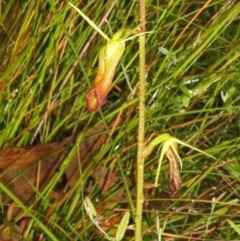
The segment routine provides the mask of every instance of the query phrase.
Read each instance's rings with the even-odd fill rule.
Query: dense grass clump
[[[126,42],[126,47],[116,71],[112,87],[105,104],[98,112],[91,113],[86,110],[85,99],[97,72],[99,51],[106,42],[67,2],[61,1],[2,1],[0,7],[0,54],[0,113],[0,173],[0,240],[105,240],[103,231],[113,238],[124,212],[130,211],[131,217],[123,240],[134,240],[134,219],[136,199],[136,164],[139,109],[138,105],[139,67],[139,51],[137,38]],[[146,34],[146,90],[145,131],[146,145],[159,134],[168,133],[180,140],[206,152],[217,159],[212,159],[185,146],[178,146],[177,150],[182,162],[180,191],[173,197],[169,185],[169,161],[164,157],[161,167],[158,187],[154,186],[160,152],[157,147],[145,158],[144,173],[144,194],[145,198],[142,223],[143,240],[239,240],[240,200],[239,183],[240,103],[240,40],[240,4],[238,0],[188,1],[152,1],[146,1],[146,29],[153,32]],[[139,3],[134,1],[71,1],[110,37],[120,29],[135,29],[139,24]],[[85,196],[89,196],[98,214],[94,221],[102,230],[98,229],[88,217],[83,204]]]

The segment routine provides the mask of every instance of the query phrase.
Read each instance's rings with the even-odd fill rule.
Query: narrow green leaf
[[[126,212],[123,216],[117,230],[116,237],[116,241],[118,241],[122,240],[123,237],[126,231],[126,229],[128,225],[130,214],[129,212]]]
[[[112,241],[116,241],[116,239],[112,237],[106,235],[104,236],[107,240]]]
[[[96,217],[97,215],[97,213],[94,207],[94,206],[91,201],[88,197],[85,197],[84,202],[84,206],[87,213],[90,217]]]
[[[107,40],[109,40],[108,36],[94,23],[93,22],[93,21],[86,16],[82,11],[72,4],[71,3],[67,3],[76,10],[89,24],[90,25],[100,34]]]
[[[227,219],[228,223],[233,227],[236,232],[240,235],[240,228],[233,222],[231,220]]]
[[[215,211],[214,214],[223,215],[227,213],[228,209],[227,207],[224,207],[220,209]]]

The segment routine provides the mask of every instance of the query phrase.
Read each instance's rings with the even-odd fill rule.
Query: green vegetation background
[[[0,110],[0,148],[20,146],[28,147],[42,143],[48,143],[60,141],[73,134],[79,134],[76,143],[69,147],[69,152],[61,167],[63,171],[71,162],[72,155],[77,152],[79,144],[87,141],[91,136],[90,132],[101,125],[105,128],[98,134],[108,136],[108,140],[89,161],[87,167],[79,168],[81,177],[63,203],[51,200],[49,194],[61,177],[57,174],[53,176],[47,191],[41,192],[35,191],[42,205],[25,208],[17,202],[26,214],[9,221],[6,215],[6,204],[1,202],[2,233],[12,229],[16,238],[22,237],[27,240],[63,240],[104,240],[103,236],[89,220],[82,205],[86,186],[93,170],[100,164],[121,176],[117,183],[104,194],[97,188],[96,177],[89,195],[99,213],[99,219],[103,220],[128,210],[133,211],[136,188],[135,174],[138,121],[138,43],[137,39],[128,42],[114,79],[114,85],[107,98],[107,102],[98,113],[89,113],[86,109],[84,100],[96,73],[99,49],[107,42],[64,1],[10,1],[1,1],[0,52],[0,89],[1,93]],[[154,189],[146,189],[143,223],[143,240],[197,240],[240,240],[238,230],[229,224],[228,219],[239,225],[240,169],[239,157],[240,145],[240,63],[239,59],[240,53],[240,1],[213,0],[209,1],[157,1],[149,0],[147,4],[147,31],[154,31],[146,36],[146,68],[147,72],[146,97],[146,140],[153,134],[168,133],[215,156],[217,161],[179,146],[179,152],[183,162],[181,192],[177,198],[171,198],[169,188],[168,161],[164,161],[161,171],[160,186]],[[71,1],[77,6],[109,36],[121,28],[135,28],[139,23],[138,1],[95,1]],[[158,157],[158,149],[145,162],[145,184],[154,183]],[[23,233],[19,233],[14,226],[25,216],[32,220]],[[132,219],[124,240],[133,240],[134,234],[133,229],[134,217]],[[106,230],[111,236],[115,232],[117,223],[109,220]],[[121,116],[121,121],[112,136],[110,125]],[[45,212],[50,206],[54,211],[50,217],[44,218]],[[123,197],[119,200],[113,199],[118,196]]]

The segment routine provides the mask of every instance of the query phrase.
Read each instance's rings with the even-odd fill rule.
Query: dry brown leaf
[[[12,193],[21,200],[24,204],[28,204],[32,203],[35,199],[35,192],[33,186],[37,189],[42,190],[54,174],[57,171],[66,152],[66,149],[62,148],[57,144],[53,144],[47,145],[47,144],[43,146],[45,147],[51,146],[49,147],[47,152],[42,145],[38,146],[30,150],[22,148],[21,150],[24,155],[14,160],[13,165],[8,165],[9,168],[3,171],[0,176],[0,181],[10,189]],[[7,195],[3,193],[2,196],[4,203],[11,203],[11,199]],[[15,208],[8,213],[9,216],[14,217],[16,216],[19,210]],[[15,152],[14,154],[15,148],[13,148],[14,150],[12,155],[8,157],[9,162],[13,156],[14,157],[19,156]],[[44,152],[40,152],[41,149]],[[52,153],[48,152],[52,150]],[[26,163],[23,161],[26,160]],[[57,148],[58,150],[54,149]],[[39,164],[36,163],[39,162]]]
[[[8,148],[0,151],[0,168],[4,170],[0,175],[0,181],[6,185],[23,203],[28,204],[32,203],[35,197],[35,192],[32,187],[33,186],[40,190],[42,190],[58,169],[68,152],[68,146],[71,146],[75,141],[77,135],[66,138],[61,143],[54,143],[39,145],[32,148],[26,148],[18,147]],[[91,158],[106,141],[107,135],[98,135],[104,130],[104,126],[100,125],[91,132],[88,140],[83,143],[81,143],[79,149],[82,168],[88,163]],[[80,176],[79,169],[79,156],[77,152],[71,163],[67,168],[65,174],[67,179],[65,185],[71,188],[77,182]],[[2,198],[5,203],[10,203],[11,199],[6,195],[3,194]],[[10,212],[11,217],[16,216],[16,210]],[[109,189],[108,183],[106,187],[101,187],[104,191]],[[99,173],[99,169],[95,172]]]
[[[146,182],[144,182],[143,187],[145,189],[149,189],[156,188],[156,185],[155,184]],[[160,184],[157,185],[158,187],[159,185]]]
[[[113,186],[117,184],[119,180],[119,176],[114,172],[109,169],[109,168],[99,165],[94,171],[92,175],[93,177],[97,182],[99,190],[101,190],[101,194],[106,194]]]
[[[94,156],[106,141],[107,140],[107,136],[106,134],[102,135],[99,136],[99,132],[100,134],[104,129],[104,125],[100,125],[96,127],[90,132],[88,139],[82,143],[80,143],[79,150],[79,155],[77,153],[73,158],[73,159],[71,163],[68,167],[66,171],[66,176],[68,181],[67,184],[70,187],[74,186],[77,181],[79,178],[80,173],[79,172],[79,156],[80,154],[80,159],[82,168],[91,160],[92,156]]]
[[[40,161],[41,160],[45,159],[52,155],[60,149],[61,150],[62,149],[61,145],[57,143],[52,143],[54,144],[48,144],[38,145],[32,148],[28,148],[16,147],[8,148],[0,151],[0,168],[3,169],[16,169],[24,167],[29,166]]]

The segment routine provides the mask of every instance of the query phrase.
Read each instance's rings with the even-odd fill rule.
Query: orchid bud
[[[92,88],[88,93],[86,97],[86,103],[87,109],[91,112],[98,111],[100,107],[104,105],[106,101],[106,97],[110,89],[116,69],[125,48],[125,42],[119,38],[123,36],[123,31],[121,30],[116,33],[113,38],[109,40],[105,46],[101,48],[99,56],[97,75],[96,76],[93,83]]]

